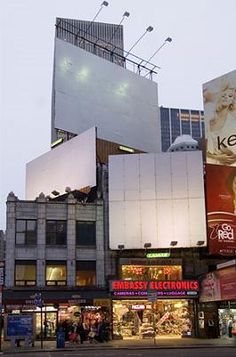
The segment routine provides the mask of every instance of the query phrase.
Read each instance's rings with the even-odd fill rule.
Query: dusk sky
[[[0,43],[1,47],[0,68],[0,174],[0,229],[5,229],[5,202],[8,194],[11,190],[21,199],[25,199],[25,167],[26,163],[49,150],[50,146],[51,97],[55,24],[56,17],[65,17],[91,21],[99,9],[102,1],[92,0],[50,0],[46,2],[35,0],[2,0],[0,8]],[[128,50],[145,31],[148,26],[153,26],[154,30],[146,35],[132,51],[141,58],[148,59],[163,43],[167,37],[172,37],[172,42],[165,45],[151,61],[161,67],[156,78],[159,93],[158,104],[164,106],[188,109],[203,109],[202,92],[203,83],[236,69],[235,24],[236,0],[200,0],[196,1],[182,0],[148,0],[144,1],[130,0],[108,0],[109,5],[100,12],[97,21],[104,22],[119,23],[124,12],[128,11],[131,15],[123,23],[124,27],[125,49]]]

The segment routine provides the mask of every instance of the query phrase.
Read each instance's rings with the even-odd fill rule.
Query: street
[[[200,357],[208,357],[210,353],[213,357],[219,357],[223,356],[228,357],[235,357],[236,353],[236,348],[186,348],[182,349],[153,349],[137,350],[133,350],[115,349],[107,351],[102,350],[98,351],[94,350],[67,351],[43,352],[33,352],[25,353],[25,356],[32,357],[96,357],[153,357],[167,357],[171,356],[176,357]],[[6,354],[10,357],[16,356],[16,354]]]

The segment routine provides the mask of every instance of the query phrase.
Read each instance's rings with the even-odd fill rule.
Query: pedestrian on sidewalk
[[[83,343],[86,339],[86,334],[82,321],[78,321],[80,322],[78,323],[76,331],[77,333],[80,337],[80,343],[83,344]]]
[[[228,337],[232,338],[232,332],[233,322],[231,317],[228,321],[227,325],[228,331]]]

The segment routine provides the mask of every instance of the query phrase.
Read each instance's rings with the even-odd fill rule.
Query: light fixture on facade
[[[134,149],[124,146],[121,145],[117,148],[119,148],[119,150],[127,152],[134,153]]]
[[[53,190],[51,193],[55,196],[58,196],[60,194],[57,190]]]
[[[144,246],[145,249],[151,248],[152,244],[150,243],[145,243]]]
[[[125,58],[127,58],[130,53],[133,49],[141,40],[147,33],[153,31],[153,27],[152,26],[148,26],[144,33],[140,36],[140,37],[132,46],[126,54]]]
[[[118,247],[119,250],[123,250],[125,248],[124,244],[119,244]]]
[[[139,64],[140,67],[141,63],[144,68],[147,64],[150,64],[150,62],[154,56],[156,56],[157,53],[169,42],[169,43],[172,42],[172,38],[168,37],[167,37],[161,46],[148,58],[149,59],[144,62],[146,63],[143,63],[143,59]],[[139,75],[140,73],[141,72],[143,68],[142,67],[139,71]],[[161,68],[157,66],[154,66],[154,68],[152,70],[156,67]]]
[[[51,143],[51,148],[53,148],[57,146],[63,142],[63,138],[60,138],[55,141]]]
[[[197,246],[201,246],[204,245],[205,241],[199,240],[201,241],[197,241]]]
[[[172,246],[176,246],[178,243],[178,241],[171,241],[170,244]]]

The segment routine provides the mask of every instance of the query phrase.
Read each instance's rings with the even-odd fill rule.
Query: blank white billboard
[[[206,224],[204,190],[202,154],[199,150],[192,152],[178,152],[166,153],[122,155],[109,157],[109,213],[110,249],[118,249],[118,245],[124,244],[125,249],[143,249],[145,243],[151,243],[152,248],[171,248],[171,241],[177,241],[175,248],[196,247],[199,241],[203,241],[206,246]]]
[[[54,73],[53,110],[52,127],[79,134],[91,127],[96,126],[98,138],[114,142],[149,152],[160,152],[160,127],[157,88],[157,83],[141,76],[113,63],[106,60],[64,41],[56,39],[55,46],[55,58]]]
[[[48,195],[55,190],[61,194],[65,194],[65,188],[69,187],[73,190],[78,190],[87,186],[96,186],[96,129],[94,127],[55,148],[26,164],[26,200],[34,200],[42,192],[46,195]]]

